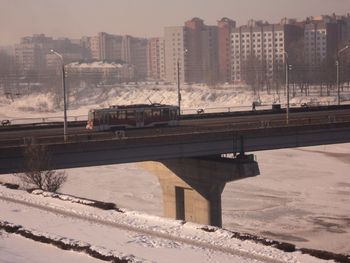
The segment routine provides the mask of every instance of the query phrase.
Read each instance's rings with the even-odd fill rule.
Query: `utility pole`
[[[338,51],[336,59],[336,77],[337,93],[337,104],[340,105],[340,79],[339,68],[340,64],[339,66],[340,54],[342,53],[350,47],[348,44],[347,46],[346,46],[340,50]]]
[[[290,108],[289,101],[289,70],[288,57],[288,53],[286,52],[284,52],[285,56],[285,79],[286,87],[287,97],[286,114],[286,124],[289,125],[289,106]]]
[[[64,103],[64,128],[63,130],[64,142],[67,142],[67,104],[66,93],[65,76],[65,67],[63,59],[63,56],[57,52],[53,50],[51,50],[51,53],[55,54],[56,56],[60,58],[61,62],[62,80],[63,97]]]
[[[179,60],[177,60],[177,85],[178,97],[178,101],[179,115],[181,115],[181,100],[180,85],[180,67]]]

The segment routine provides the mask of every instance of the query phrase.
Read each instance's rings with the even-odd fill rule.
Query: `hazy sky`
[[[307,16],[332,13],[343,14],[350,12],[350,0],[0,0],[0,46],[18,42],[20,37],[30,35],[34,33],[44,33],[49,36],[58,37],[64,36],[72,38],[79,38],[84,35],[95,35],[101,31],[117,34],[127,34],[143,37],[162,36],[164,27],[168,26],[183,25],[184,21],[194,17],[201,17],[207,25],[216,24],[217,20],[223,17],[228,17],[237,21],[239,25],[245,24],[250,18],[277,22],[283,17],[303,19]]]

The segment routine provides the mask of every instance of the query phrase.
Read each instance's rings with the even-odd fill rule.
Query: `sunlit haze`
[[[214,1],[208,0],[179,0],[173,1],[163,0],[53,0],[0,0],[0,30],[1,34],[0,45],[5,45],[17,43],[21,37],[41,33],[54,37],[60,37],[79,38],[86,35],[91,36],[103,31],[114,34],[129,34],[135,36],[145,37],[162,36],[164,26],[182,25],[185,21],[193,17],[201,17],[207,25],[216,24],[217,20],[223,17],[228,17],[237,21],[238,25],[245,24],[250,18],[264,20],[274,23],[279,21],[283,17],[303,19],[307,16],[336,13],[345,15],[349,10],[349,0],[244,0],[218,0]]]

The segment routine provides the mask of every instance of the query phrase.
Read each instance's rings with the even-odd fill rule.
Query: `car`
[[[11,125],[11,121],[7,119],[3,120],[1,122],[2,127],[3,126],[7,126]]]
[[[204,109],[197,109],[197,114],[201,114],[204,113]]]

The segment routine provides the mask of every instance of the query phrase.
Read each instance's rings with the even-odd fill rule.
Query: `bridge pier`
[[[243,156],[233,159],[232,158],[212,157],[187,158],[163,160],[158,162],[153,161],[145,162],[141,165],[151,171],[158,177],[163,193],[163,198],[164,216],[176,219],[217,226],[222,227],[222,221],[221,195],[227,182],[229,182],[254,176],[259,175],[259,168],[257,162],[247,156]]]

